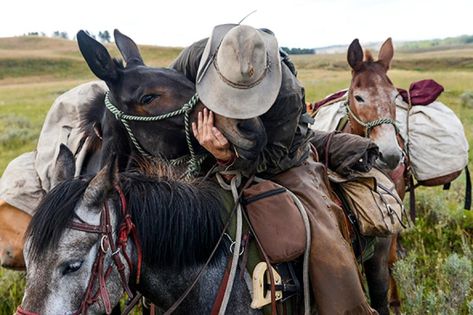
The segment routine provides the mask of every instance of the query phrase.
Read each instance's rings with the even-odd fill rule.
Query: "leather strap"
[[[276,298],[276,293],[274,276],[272,271],[271,264],[267,255],[253,227],[250,222],[250,221],[247,213],[246,208],[242,212],[245,219],[246,220],[250,230],[254,237],[256,241],[262,255],[268,267],[268,272],[270,280],[270,285],[271,305],[271,314],[273,315],[277,315]]]
[[[416,213],[416,206],[415,189],[414,180],[412,175],[409,171],[408,177],[409,189],[409,195],[410,217],[413,223],[414,221],[415,223]]]
[[[465,200],[464,209],[467,210],[471,210],[472,198],[472,186],[470,173],[467,165],[465,168],[466,183]]]
[[[218,292],[211,311],[211,315],[217,315],[220,310],[228,282],[230,274],[231,263],[231,259],[228,259],[227,267],[225,269],[224,276],[220,284]]]

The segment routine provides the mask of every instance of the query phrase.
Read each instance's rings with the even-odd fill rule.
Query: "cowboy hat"
[[[229,118],[240,119],[247,119],[259,116],[268,111],[276,99],[281,85],[281,68],[277,39],[271,34],[262,30],[258,30],[250,26],[237,24],[224,24],[215,27],[205,47],[199,66],[196,83],[196,88],[201,100],[208,108],[216,113]]]

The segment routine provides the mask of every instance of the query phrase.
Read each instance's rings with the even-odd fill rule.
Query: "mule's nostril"
[[[243,133],[252,133],[254,130],[255,129],[253,125],[250,121],[244,120],[237,123],[238,130]]]

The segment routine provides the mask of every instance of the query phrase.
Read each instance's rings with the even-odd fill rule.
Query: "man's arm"
[[[205,38],[192,44],[192,45],[182,50],[178,57],[171,63],[170,68],[174,69],[179,72],[184,74],[189,80],[195,83],[200,62],[203,51],[208,40],[209,39]]]

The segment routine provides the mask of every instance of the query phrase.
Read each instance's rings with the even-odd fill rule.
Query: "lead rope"
[[[241,182],[241,173],[237,171],[226,171],[228,172],[217,173],[216,177],[221,187],[225,190],[231,190],[234,201],[237,205],[236,214],[236,232],[230,271],[228,280],[227,284],[218,315],[224,315],[227,307],[233,286],[234,281],[237,269],[240,252],[242,236],[242,208],[239,199],[238,187],[240,186]],[[222,173],[224,175],[233,175],[230,184],[227,184],[222,177]]]
[[[386,124],[391,124],[395,129],[397,135],[399,132],[399,128],[396,121],[388,117],[382,118],[367,122],[362,121],[350,108],[348,100],[344,103],[347,109],[347,115],[351,115],[355,121],[363,127],[365,128],[365,136],[369,138],[370,131],[374,128],[381,125]]]
[[[123,124],[133,144],[141,155],[149,159],[156,158],[144,149],[136,138],[128,122],[130,121],[147,122],[161,121],[184,114],[185,131],[186,141],[190,155],[169,161],[172,166],[178,166],[187,163],[187,169],[184,176],[189,177],[194,176],[199,173],[201,165],[207,155],[196,155],[191,139],[190,124],[190,114],[198,102],[199,101],[199,97],[197,93],[192,96],[190,100],[179,109],[165,114],[153,116],[138,116],[126,114],[113,104],[110,99],[110,92],[106,91],[104,103],[106,107],[115,117],[119,121]]]

